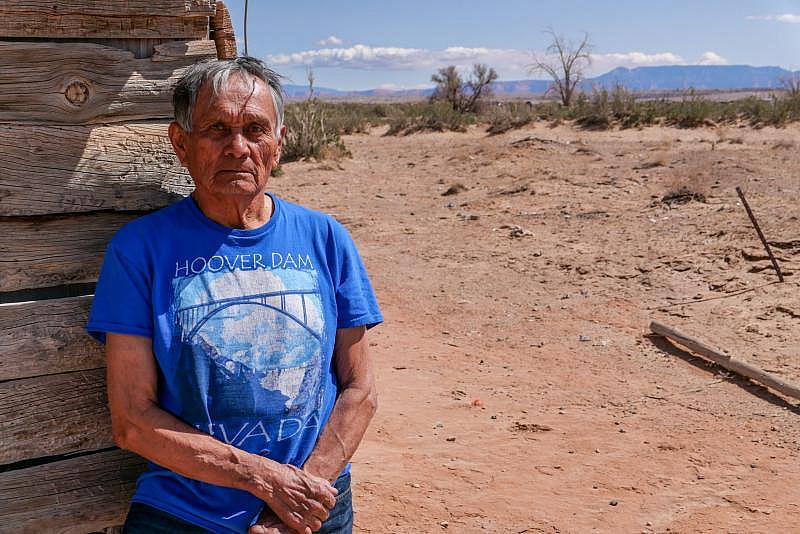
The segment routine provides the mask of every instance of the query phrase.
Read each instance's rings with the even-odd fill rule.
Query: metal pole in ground
[[[759,237],[778,276],[780,282],[784,282],[784,277],[767,241],[751,209],[744,196],[744,194],[739,186],[737,186],[736,191]]]

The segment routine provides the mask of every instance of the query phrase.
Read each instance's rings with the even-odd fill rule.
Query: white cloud
[[[276,67],[291,67],[308,66],[320,68],[328,67],[347,68],[357,70],[408,70],[437,68],[452,64],[460,68],[468,68],[474,63],[485,63],[497,69],[525,71],[531,61],[530,52],[508,49],[472,48],[456,46],[440,50],[394,47],[375,47],[359,44],[346,48],[323,48],[287,54],[271,55],[266,58],[267,62]]]
[[[686,64],[685,60],[679,55],[669,52],[664,52],[649,54],[635,51],[633,52],[619,53],[591,54],[592,66],[587,74],[591,76],[602,74],[619,67],[624,67],[631,68],[647,66]]]
[[[501,79],[507,80],[538,77],[529,71],[534,59],[534,52],[527,50],[453,46],[438,50],[396,47],[376,47],[359,44],[349,47],[328,47],[287,54],[270,55],[266,58],[267,62],[276,68],[292,68],[309,66],[315,68],[339,68],[357,70],[427,70],[431,71],[449,65],[454,65],[463,72],[470,70],[474,63],[484,63],[496,69]],[[602,74],[618,67],[632,68],[646,66],[694,64],[677,54],[670,52],[647,53],[636,51],[629,52],[601,53],[591,55],[592,63],[586,74],[592,76]],[[728,64],[726,59],[714,52],[709,51],[703,54],[695,64],[712,65]]]
[[[786,14],[775,17],[777,18],[774,19],[780,22],[791,23],[795,24],[800,23],[800,15],[794,14]]]
[[[782,14],[784,15],[771,16],[773,15],[765,16],[747,16],[746,19],[749,20],[776,21],[779,22],[799,24],[800,22],[800,15],[796,14]]]
[[[723,57],[716,53],[712,51],[708,51],[703,54],[698,62],[699,65],[727,65],[728,61]]]
[[[271,55],[267,57],[267,61],[274,66],[285,66],[292,67],[301,66],[324,67],[343,67],[361,70],[404,68],[411,68],[425,51],[420,49],[391,47],[372,47],[359,44],[348,48],[324,48],[287,54]]]
[[[321,47],[334,46],[341,46],[344,41],[340,38],[336,36],[332,35],[328,37],[321,40],[316,43],[316,45]]]
[[[673,53],[668,52],[662,53],[648,54],[640,52],[630,52],[626,53],[592,54],[592,62],[605,62],[617,64],[619,66],[625,65],[642,66],[672,64],[678,64],[684,61],[681,57]]]

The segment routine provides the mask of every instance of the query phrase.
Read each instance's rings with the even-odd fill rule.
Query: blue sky
[[[265,59],[274,69],[290,78],[290,83],[306,84],[306,66],[313,68],[317,86],[340,89],[407,88],[430,86],[430,75],[439,68],[453,63],[464,69],[479,61],[495,68],[501,80],[540,78],[527,72],[534,53],[541,53],[549,42],[544,30],[550,27],[569,38],[578,39],[587,31],[594,46],[592,74],[600,74],[618,66],[637,66],[683,64],[746,64],[758,66],[775,65],[800,71],[800,0],[687,0],[551,1],[497,0],[493,2],[468,0],[406,0],[402,2],[297,0],[285,1],[249,0],[248,29],[248,54]],[[244,0],[226,0],[242,52]]]

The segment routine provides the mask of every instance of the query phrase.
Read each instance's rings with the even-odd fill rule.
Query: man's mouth
[[[224,169],[218,172],[220,173],[235,174],[246,174],[255,175],[255,172],[251,170],[245,169]]]

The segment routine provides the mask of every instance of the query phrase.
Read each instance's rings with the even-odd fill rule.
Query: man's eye
[[[223,124],[219,123],[216,123],[211,125],[210,129],[214,131],[220,132],[225,130],[225,126]]]
[[[267,130],[260,125],[251,125],[249,129],[251,133],[256,134],[261,134],[265,132]]]

